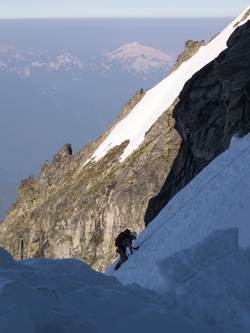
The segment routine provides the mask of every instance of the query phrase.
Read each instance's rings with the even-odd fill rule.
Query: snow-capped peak
[[[144,57],[145,59],[152,60],[172,62],[176,59],[175,58],[173,54],[154,49],[155,48],[144,46],[142,45],[137,42],[133,42],[124,45],[112,52],[108,52],[106,55],[108,61],[119,61],[123,63],[124,63],[130,59],[130,60],[134,59],[138,57]]]
[[[168,52],[164,52],[160,50],[155,49],[151,47],[144,46],[137,42],[131,42],[133,43],[128,43],[121,46],[117,49],[111,52],[106,53],[104,59],[103,67],[104,67],[103,73],[112,70],[116,70],[120,68],[124,71],[128,71],[145,78],[153,77],[158,71],[164,72],[166,76],[166,74],[174,64],[176,57],[173,53]]]
[[[68,52],[64,52],[66,53],[60,55],[56,57],[56,60],[52,61],[49,62],[48,67],[50,69],[58,70],[62,68],[67,71],[71,69],[73,67],[80,69],[83,69],[86,65],[79,59],[75,57]]]
[[[58,63],[64,65],[71,64],[76,66],[80,69],[81,69],[85,66],[84,65],[81,60],[73,56],[68,52],[66,52],[63,54],[58,56],[57,59]]]

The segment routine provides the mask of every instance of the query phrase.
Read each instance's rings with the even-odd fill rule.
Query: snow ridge
[[[239,22],[244,14],[250,7],[250,6],[240,15],[226,28],[206,46],[202,46],[196,54],[192,58],[185,62],[175,71],[153,88],[147,92],[140,102],[135,107],[126,118],[119,122],[109,135],[96,150],[91,159],[98,160],[104,156],[112,148],[117,145],[119,145],[128,139],[130,142],[120,159],[121,163],[123,161],[143,142],[145,134],[161,115],[164,111],[170,107],[181,91],[186,81],[192,77],[192,75],[218,56],[226,47],[226,43],[229,37],[236,28],[235,24]],[[247,21],[247,17],[244,21],[239,24],[243,24]]]

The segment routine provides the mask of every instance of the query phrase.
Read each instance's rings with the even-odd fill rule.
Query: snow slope
[[[151,284],[150,274],[154,274],[152,270],[155,260],[155,256],[154,252],[157,251],[158,260],[170,256],[178,251],[188,248],[209,235],[217,229],[222,229],[230,227],[239,228],[239,244],[243,247],[250,245],[250,171],[249,167],[250,163],[250,133],[242,139],[237,138],[237,136],[233,137],[230,149],[229,149],[219,156],[204,169],[182,190],[176,194],[154,220],[140,235],[139,243],[142,244],[143,254],[140,255],[140,267],[144,268],[133,276],[130,271],[117,273],[118,278],[124,283],[131,283],[136,282],[145,287],[154,289]],[[163,234],[164,236],[164,242],[159,242]],[[134,265],[137,265],[135,255],[134,260]],[[158,266],[154,269],[158,270]]]
[[[135,107],[126,118],[119,122],[102,144],[96,150],[92,157],[96,161],[104,156],[108,151],[110,149],[117,145],[119,145],[126,140],[130,140],[129,144],[126,148],[121,158],[121,161],[125,160],[143,141],[145,134],[167,108],[169,108],[178,96],[186,81],[192,77],[192,75],[214,59],[226,48],[226,43],[229,37],[236,28],[234,25],[241,20],[242,16],[246,13],[250,6],[241,14],[234,21],[206,46],[202,46],[198,52],[189,60],[185,62],[174,72],[145,94],[143,98]],[[239,23],[241,24],[245,23],[247,19]]]
[[[84,263],[73,259],[52,260],[43,258],[14,261],[8,252],[0,247],[0,332],[9,333],[67,333],[93,332],[98,333],[115,332],[180,333],[249,333],[250,321],[250,246],[250,226],[249,222],[250,210],[249,200],[250,196],[250,133],[242,139],[236,139],[229,149],[208,165],[198,176],[173,198],[157,217],[139,236],[135,243],[141,247],[114,273],[113,266],[104,274],[96,272]]]

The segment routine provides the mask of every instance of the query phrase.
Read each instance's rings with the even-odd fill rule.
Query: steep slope
[[[112,332],[127,332],[129,322],[129,332],[134,333],[142,332],[177,333],[249,333],[250,317],[250,254],[249,250],[250,238],[249,218],[250,210],[249,202],[250,189],[249,185],[250,169],[245,167],[250,164],[250,134],[242,139],[234,138],[229,149],[218,157],[208,166],[188,185],[172,199],[159,215],[139,236],[136,243],[142,245],[116,273],[110,268],[106,275],[96,272],[83,262],[72,259],[55,260],[39,258],[20,261],[14,261],[8,252],[0,247],[0,294],[0,331],[5,333],[20,332],[76,333],[85,332],[101,333]]]
[[[116,255],[113,240],[121,229],[128,227],[139,232],[144,228],[144,217],[149,199],[157,194],[162,186],[168,174],[179,148],[180,139],[178,133],[174,129],[173,110],[178,100],[178,95],[186,81],[199,69],[217,56],[226,46],[226,41],[231,33],[236,29],[235,23],[243,16],[236,20],[209,44],[203,47],[189,60],[183,64],[167,78],[145,94],[141,91],[126,105],[120,117],[102,137],[73,156],[70,144],[65,145],[61,151],[55,156],[52,165],[47,161],[41,171],[39,181],[34,181],[33,176],[22,182],[17,203],[11,207],[5,220],[1,225],[0,245],[9,250],[16,259],[40,256],[54,258],[62,258],[71,256],[83,260],[96,269],[104,271],[113,261]]]
[[[191,180],[196,175],[217,156],[228,147],[232,136],[237,132],[241,136],[246,135],[250,130],[250,114],[249,110],[250,88],[250,82],[249,78],[250,72],[250,65],[249,61],[250,51],[250,20],[245,24],[237,28],[227,42],[228,48],[221,53],[215,60],[211,62],[194,75],[185,85],[180,95],[180,101],[174,110],[173,115],[175,119],[175,127],[182,138],[180,149],[177,157],[174,162],[173,166],[160,192],[155,198],[151,199],[149,205],[145,218],[146,225],[156,216],[169,200]]]
[[[134,253],[124,265],[122,269],[115,272],[113,270],[115,263],[106,273],[117,276],[122,283],[138,283],[143,286],[149,288],[159,273],[159,268],[155,261],[155,255],[157,252],[158,261],[172,256],[173,254],[193,246],[218,229],[235,228],[239,229],[239,245],[244,248],[250,245],[250,236],[249,218],[250,210],[249,203],[250,186],[249,177],[250,169],[245,166],[249,165],[250,153],[250,132],[241,139],[237,134],[232,138],[230,147],[216,158],[206,167],[187,185],[173,197],[153,221],[141,232],[140,236],[134,243],[135,246],[140,244],[140,250]],[[155,276],[151,280],[151,274]],[[159,285],[159,281],[154,284]]]
[[[134,283],[162,294],[171,308],[181,312],[191,319],[196,319],[200,322],[214,325],[214,329],[220,327],[225,332],[239,332],[244,333],[249,330],[250,296],[248,291],[249,281],[249,255],[250,233],[249,221],[250,209],[249,203],[250,191],[250,170],[247,166],[250,162],[250,133],[241,139],[236,135],[232,140],[230,148],[220,155],[199,173],[187,186],[172,198],[159,214],[140,235],[134,243],[134,247],[140,245],[140,249],[134,252],[118,271],[114,272],[115,263],[105,274],[116,276],[123,284],[128,285]]]
[[[145,134],[165,110],[169,108],[179,95],[185,83],[197,72],[216,58],[223,51],[227,52],[227,41],[230,36],[238,26],[246,22],[250,14],[250,10],[249,8],[236,19],[225,29],[207,45],[200,48],[191,59],[183,63],[179,68],[153,88],[149,90],[143,99],[133,110],[127,117],[114,128],[106,139],[98,148],[93,157],[96,161],[107,153],[108,150],[117,145],[119,145],[126,140],[130,140],[129,144],[126,148],[121,158],[121,162],[134,151],[143,142]],[[248,39],[248,28],[244,28],[243,35]],[[243,49],[243,55],[247,58],[248,49]],[[203,92],[205,94],[205,88]]]

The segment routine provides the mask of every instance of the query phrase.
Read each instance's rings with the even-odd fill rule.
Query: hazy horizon
[[[172,50],[178,53],[184,49],[185,41],[191,39],[195,41],[205,40],[206,44],[216,34],[222,31],[233,19],[232,17],[222,17],[218,18],[162,18],[158,19],[154,18],[125,18],[121,19],[111,18],[77,18],[73,19],[69,18],[65,19],[60,18],[56,19],[0,19],[0,30],[5,31],[0,36],[0,43],[12,43],[19,47],[29,47],[38,48],[39,50],[48,48],[50,51],[63,52],[63,50],[71,48],[76,52],[76,56],[82,56],[82,43],[89,47],[89,52],[85,46],[84,53],[93,55],[93,51],[114,49],[124,44],[135,41],[147,46],[159,49],[163,51]]]
[[[115,0],[107,0],[104,2],[101,0],[94,0],[90,1],[82,0],[44,0],[40,1],[24,0],[12,0],[10,1],[5,1],[1,6],[0,18],[63,18],[67,17],[72,18],[101,18],[105,17],[110,18],[120,18],[127,17],[136,18],[140,17],[144,18],[187,17],[236,17],[249,6],[248,0],[244,0],[233,2],[229,6],[227,0],[211,0],[208,2],[202,2],[198,0],[179,0],[177,5],[175,2],[167,2],[163,0],[146,1],[142,0],[128,0],[125,2],[119,2]]]

